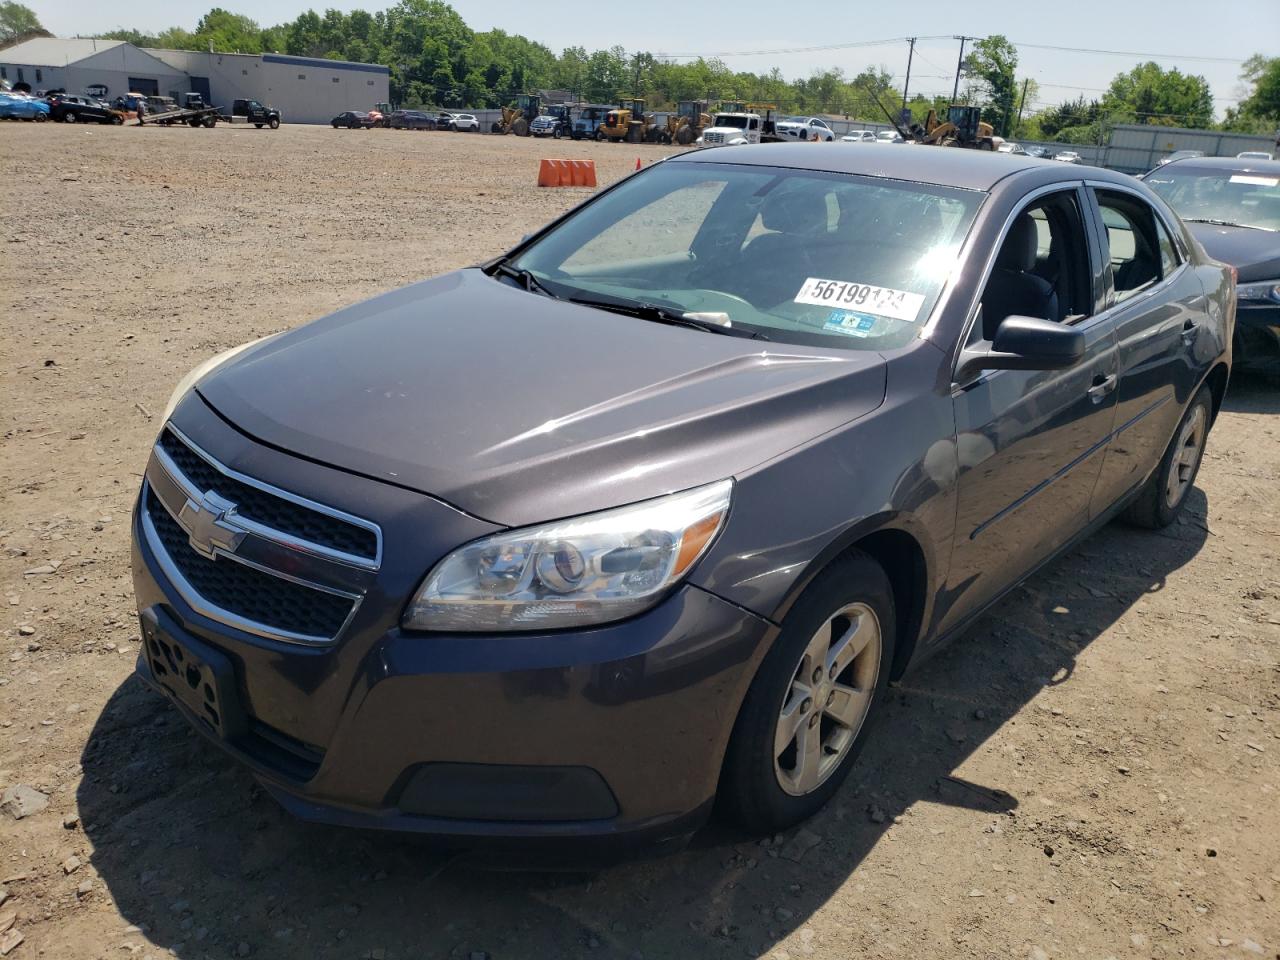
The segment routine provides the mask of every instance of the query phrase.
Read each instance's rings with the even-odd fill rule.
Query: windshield
[[[528,272],[547,292],[563,298],[654,305],[663,310],[770,340],[860,350],[902,347],[919,334],[938,299],[984,193],[881,179],[810,171],[682,161],[657,165],[590,203],[527,248],[510,265]]]
[[[749,118],[744,116],[718,115],[715,119],[714,126],[719,127],[728,127],[742,129],[747,128]]]
[[[1280,175],[1233,172],[1229,170],[1207,170],[1181,166],[1151,174],[1146,181],[1184,220],[1208,220],[1275,231],[1280,229]]]

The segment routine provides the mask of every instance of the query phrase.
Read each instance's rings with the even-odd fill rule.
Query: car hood
[[[263,342],[215,370],[196,386],[200,395],[224,417],[253,438],[295,454],[436,496],[482,519],[514,527],[628,503],[738,474],[878,407],[885,397],[885,364],[880,354],[768,343],[653,323],[525,292],[470,268],[394,291]]]
[[[1186,223],[1188,228],[1210,256],[1237,269],[1239,282],[1243,283],[1280,278],[1280,232],[1243,227],[1218,225],[1205,223]]]

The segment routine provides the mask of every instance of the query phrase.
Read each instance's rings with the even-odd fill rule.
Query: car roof
[[[1027,156],[981,150],[913,145],[887,152],[844,151],[801,143],[772,143],[768,144],[719,147],[679,154],[666,162],[719,162],[860,175],[988,191],[1000,181],[1015,175],[1041,176],[1049,181],[1079,181],[1083,175],[1079,168],[1064,169],[1045,164]],[[1134,180],[1126,175],[1099,168],[1090,168],[1089,178],[1122,184],[1132,184]]]
[[[1232,157],[1191,157],[1172,160],[1162,167],[1166,169],[1175,166],[1180,170],[1197,169],[1208,171],[1237,172],[1255,172],[1273,175],[1280,175],[1280,161]]]

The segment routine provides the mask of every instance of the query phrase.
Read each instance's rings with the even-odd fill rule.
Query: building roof
[[[46,67],[63,67],[122,45],[126,41],[86,38],[37,37],[0,50],[0,60],[8,63]]]

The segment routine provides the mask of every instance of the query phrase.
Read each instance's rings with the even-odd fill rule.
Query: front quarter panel
[[[932,585],[944,577],[954,528],[956,461],[954,419],[949,396],[937,388],[939,371],[947,359],[931,342],[919,341],[887,360],[885,403],[866,416],[817,438],[737,478],[729,523],[693,576],[696,584],[777,623],[809,582],[838,555],[866,535],[884,529],[902,530],[917,541],[924,556],[927,582],[922,622],[927,623]]]

